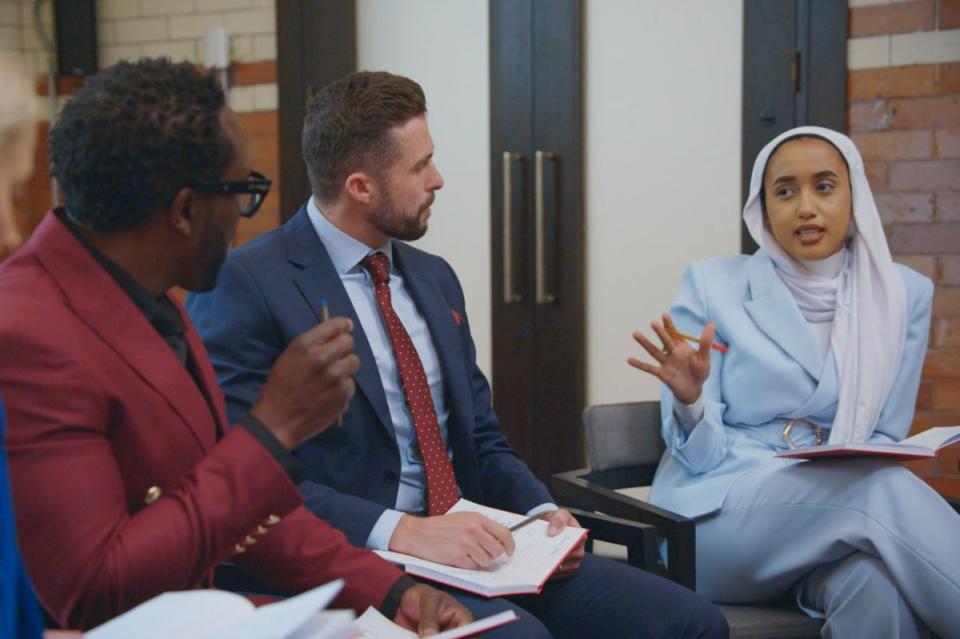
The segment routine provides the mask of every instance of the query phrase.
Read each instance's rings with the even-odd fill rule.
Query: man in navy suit
[[[360,369],[356,375],[357,391],[339,428],[330,428],[293,451],[309,478],[299,486],[309,509],[341,530],[357,545],[399,551],[457,567],[480,568],[513,549],[512,535],[504,526],[475,513],[443,514],[458,497],[513,512],[544,515],[552,534],[577,522],[570,513],[555,506],[548,491],[507,443],[492,407],[489,385],[477,366],[460,283],[446,261],[405,244],[424,235],[435,194],[444,182],[434,163],[423,91],[413,80],[385,73],[360,72],[322,88],[309,104],[303,132],[304,154],[314,195],[287,224],[231,253],[214,292],[189,297],[186,305],[213,359],[232,417],[244,414],[255,399],[274,360],[291,340],[329,314],[352,318]],[[455,595],[479,617],[512,606],[522,619],[499,630],[502,637],[723,637],[728,633],[720,611],[693,593],[641,570],[586,554],[581,545],[563,562],[539,595],[487,601],[458,591]]]

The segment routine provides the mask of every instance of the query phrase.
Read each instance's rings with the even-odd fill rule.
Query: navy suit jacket
[[[300,487],[309,509],[345,533],[353,544],[364,545],[374,524],[385,509],[395,506],[399,484],[400,456],[374,356],[348,296],[326,251],[303,208],[283,226],[231,252],[212,293],[188,296],[186,306],[210,354],[226,398],[231,420],[241,417],[256,399],[274,361],[293,339],[316,324],[321,316],[320,300],[327,300],[330,315],[353,318],[355,350],[362,364],[356,376],[357,390],[339,428],[334,426],[299,447],[295,452],[310,477]],[[554,499],[508,444],[493,409],[489,385],[476,364],[476,355],[466,316],[463,293],[455,273],[443,259],[394,240],[394,260],[417,307],[426,320],[441,363],[450,412],[447,427],[455,472],[461,493],[468,500],[519,513]]]

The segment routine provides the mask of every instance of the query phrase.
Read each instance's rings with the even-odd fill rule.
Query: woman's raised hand
[[[703,385],[710,373],[710,353],[716,327],[711,323],[707,324],[700,338],[698,349],[694,350],[684,339],[670,335],[678,333],[669,314],[663,313],[661,323],[654,321],[650,325],[663,344],[662,348],[657,347],[639,331],[634,331],[633,337],[659,365],[658,366],[630,357],[627,361],[631,366],[655,376],[668,386],[677,399],[686,404],[693,404],[700,396]]]

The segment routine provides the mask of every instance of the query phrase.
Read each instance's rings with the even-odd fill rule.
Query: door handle
[[[514,289],[514,273],[513,254],[514,250],[513,239],[513,217],[512,204],[513,200],[512,177],[512,166],[514,161],[522,158],[522,154],[511,151],[504,151],[502,156],[503,188],[503,278],[503,302],[507,304],[522,302],[522,295]]]
[[[547,290],[547,276],[545,262],[545,243],[544,176],[543,164],[545,160],[554,160],[556,156],[553,152],[537,150],[535,154],[535,278],[536,300],[537,304],[547,304],[555,302],[555,295]]]

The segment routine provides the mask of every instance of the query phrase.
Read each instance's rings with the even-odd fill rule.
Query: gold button
[[[277,524],[282,520],[276,514],[271,514],[266,520],[265,522],[267,526],[273,526]]]
[[[240,544],[235,544],[234,550],[235,554],[241,554],[245,552],[246,551],[246,547],[245,547]]]
[[[262,525],[258,525],[254,532],[254,534],[260,536],[264,535],[268,532],[268,528]]]
[[[246,546],[251,546],[257,542],[256,538],[250,535],[247,535],[245,539],[241,543]]]
[[[149,505],[157,501],[162,495],[162,491],[160,487],[155,485],[149,487],[146,492],[144,500],[145,504]]]

